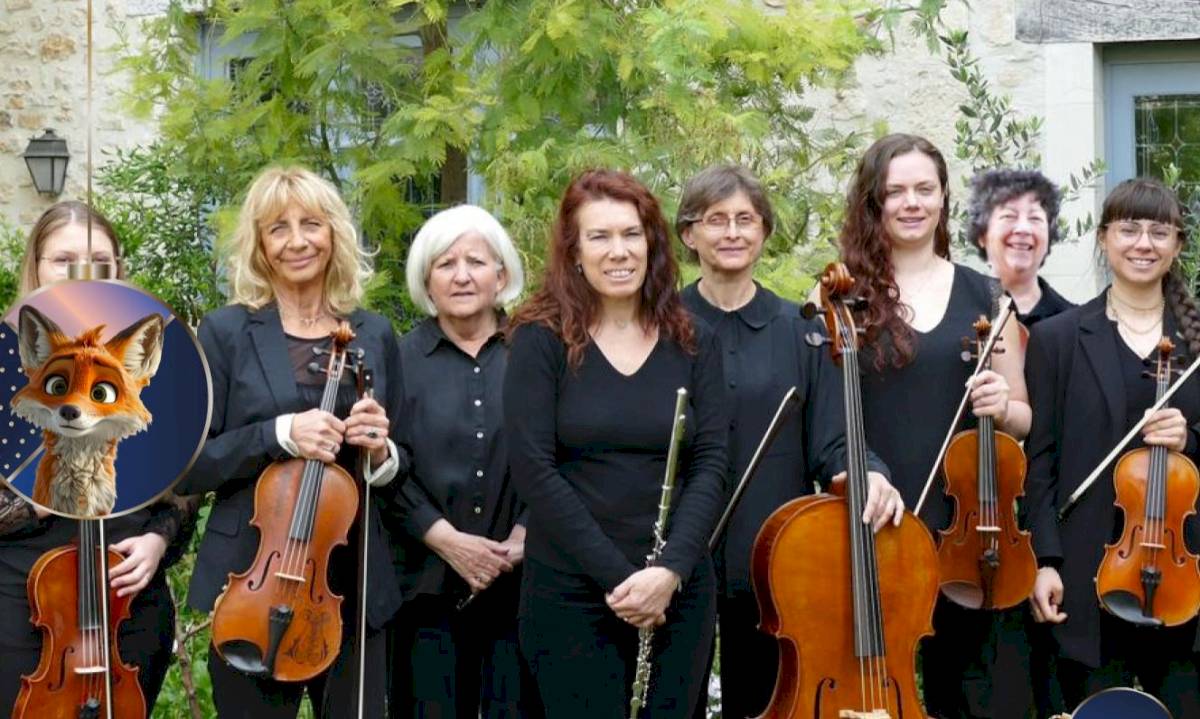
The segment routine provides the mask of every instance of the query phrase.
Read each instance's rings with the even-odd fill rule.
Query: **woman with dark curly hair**
[[[1115,490],[1111,473],[1102,476],[1061,520],[1057,515],[1084,479],[1155,401],[1155,381],[1144,377],[1144,359],[1154,357],[1161,338],[1170,337],[1185,363],[1200,355],[1200,313],[1182,278],[1177,259],[1187,243],[1185,209],[1171,191],[1155,179],[1138,179],[1121,182],[1105,199],[1096,240],[1111,272],[1112,284],[1090,302],[1035,325],[1029,341],[1027,379],[1035,416],[1026,446],[1029,461],[1027,491],[1034,547],[1040,566],[1032,597],[1034,618],[1051,625],[1059,680],[1068,708],[1100,689],[1137,682],[1164,702],[1176,719],[1200,718],[1200,674],[1196,665],[1197,619],[1172,627],[1139,625],[1121,618],[1140,615],[1140,607],[1127,608],[1120,596],[1098,599],[1095,581],[1106,544],[1120,536],[1121,517],[1114,506]],[[1200,384],[1193,378],[1178,389],[1169,408],[1158,409],[1129,448],[1158,445],[1200,461]],[[1200,521],[1194,513],[1184,521],[1184,538],[1190,552],[1200,548]]]
[[[993,169],[978,173],[972,180],[968,210],[967,240],[991,266],[1005,289],[1017,304],[1019,320],[1027,327],[1074,306],[1057,292],[1038,274],[1052,246],[1059,238],[1058,219],[1061,197],[1058,188],[1039,171],[1019,169]]]
[[[666,221],[655,197],[631,175],[609,170],[591,170],[577,177],[565,191],[552,232],[550,254],[540,291],[514,314],[504,395],[512,480],[529,509],[519,617],[519,642],[533,672],[548,717],[626,717],[640,629],[656,627],[648,702],[643,717],[691,717],[714,630],[715,580],[706,542],[722,505],[728,421],[720,352],[713,333],[690,317],[677,292],[678,273]],[[663,479],[677,386],[689,389],[686,429],[664,551],[656,566],[646,567]]]
[[[962,360],[961,338],[974,335],[971,324],[981,315],[994,316],[998,290],[993,280],[950,260],[948,171],[942,154],[923,137],[894,133],[875,142],[860,160],[847,197],[846,220],[840,236],[841,255],[856,283],[855,293],[864,300],[865,309],[859,313],[859,326],[865,330],[862,400],[867,442],[892,471],[892,483],[914,510],[974,366]],[[924,695],[929,714],[941,718],[984,715],[990,687],[986,664],[977,650],[986,643],[991,624],[988,614],[963,608],[942,598],[934,614],[935,635],[921,645]],[[971,390],[971,414],[963,424],[972,427],[976,416],[992,416],[1000,430],[1022,439],[1028,431],[1030,420],[1019,351],[994,356],[994,370],[981,373]],[[934,533],[949,526],[953,506],[939,481],[930,491],[919,516]],[[1015,349],[1019,344],[1017,324],[1011,322],[1003,331],[1004,344]]]

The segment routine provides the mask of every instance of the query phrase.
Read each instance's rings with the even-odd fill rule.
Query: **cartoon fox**
[[[164,321],[157,313],[140,319],[105,343],[100,340],[104,324],[85,331],[73,340],[66,337],[55,323],[30,305],[24,305],[19,314],[18,341],[22,368],[30,382],[13,396],[11,403],[14,414],[43,429],[45,452],[38,466],[33,493],[34,502],[73,516],[94,517],[110,513],[116,501],[115,460],[118,441],[144,430],[153,418],[140,399],[140,393],[157,371],[162,352]]]

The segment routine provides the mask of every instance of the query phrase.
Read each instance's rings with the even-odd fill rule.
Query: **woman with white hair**
[[[190,583],[188,603],[196,611],[211,612],[231,573],[245,572],[254,560],[260,539],[249,520],[257,513],[254,494],[258,476],[274,461],[296,457],[339,465],[354,477],[362,450],[370,454],[366,480],[372,484],[366,576],[368,584],[365,677],[360,685],[358,622],[362,509],[349,533],[349,545],[334,549],[329,562],[329,587],[343,597],[341,646],[317,648],[337,655],[329,669],[305,682],[287,683],[268,677],[232,647],[210,647],[207,663],[219,718],[288,719],[296,716],[303,694],[308,691],[317,717],[385,716],[385,635],[382,629],[401,605],[400,593],[388,554],[389,539],[379,511],[395,504],[395,485],[389,485],[404,458],[399,449],[399,403],[403,390],[396,338],[388,319],[359,307],[370,270],[347,207],[330,182],[300,167],[271,167],[261,172],[248,189],[226,259],[230,288],[230,304],[207,315],[199,325],[198,334],[213,380],[213,412],[207,443],[177,491],[190,494],[216,492]],[[374,371],[374,398],[358,399],[352,375],[347,371],[338,387],[332,412],[320,409],[326,376],[311,368],[314,352],[330,346],[330,335],[344,319],[356,335],[349,348],[362,351],[365,364]],[[300,644],[292,628],[283,630],[282,646]],[[361,685],[363,713],[357,713]]]
[[[399,342],[406,383],[401,412],[408,419],[401,451],[407,453],[407,474],[400,501],[403,524],[394,550],[405,602],[393,629],[392,711],[394,716],[475,718],[540,716],[536,694],[518,655],[516,628],[519,569],[524,556],[525,525],[522,506],[509,479],[507,442],[503,426],[502,386],[507,364],[502,307],[520,295],[524,279],[520,259],[506,231],[486,210],[463,204],[430,217],[414,239],[407,261],[407,283],[412,300],[430,316]]]

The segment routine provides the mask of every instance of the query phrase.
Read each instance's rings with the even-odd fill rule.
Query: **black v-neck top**
[[[995,281],[967,267],[955,264],[949,303],[941,320],[930,332],[916,332],[914,357],[904,366],[897,369],[889,363],[881,370],[874,369],[874,353],[868,346],[863,353],[863,407],[866,442],[891,470],[891,483],[900,491],[907,508],[914,509],[947,430],[965,390],[965,384],[974,366],[974,360],[963,361],[963,337],[974,339],[973,323],[982,315],[992,316],[998,285]],[[932,531],[947,528],[952,514],[952,501],[944,494],[944,480],[937,478],[919,516]],[[958,429],[968,429],[977,426],[968,406]]]
[[[614,368],[593,341],[586,348],[579,368],[568,367],[566,347],[554,331],[539,325],[521,326],[513,335],[504,387],[504,419],[509,434],[511,478],[529,508],[526,547],[527,556],[562,572],[590,577],[607,593],[645,564],[659,504],[677,387],[689,389],[687,422],[667,531],[666,547],[660,563],[686,579],[707,550],[707,541],[723,505],[728,419],[720,350],[713,333],[696,322],[696,354],[690,354],[662,335],[642,366],[628,377]]]

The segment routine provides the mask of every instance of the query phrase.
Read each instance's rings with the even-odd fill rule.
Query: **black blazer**
[[[1032,328],[1024,371],[1034,417],[1025,448],[1029,461],[1026,488],[1035,551],[1041,564],[1061,562],[1060,572],[1064,585],[1063,611],[1069,615],[1065,623],[1053,628],[1063,656],[1094,666],[1100,665],[1100,608],[1093,581],[1118,519],[1111,470],[1099,478],[1060,522],[1056,516],[1074,490],[1128,431],[1124,383],[1118,358],[1119,349],[1105,313],[1106,292],[1086,304],[1041,321]],[[1197,422],[1200,418],[1200,384],[1194,376],[1173,396],[1170,405],[1179,408],[1191,425],[1185,455],[1197,460]],[[1200,544],[1200,524],[1194,514],[1185,525],[1185,538],[1193,552]],[[1163,317],[1180,353],[1187,345],[1175,328],[1169,309]]]
[[[289,456],[275,437],[276,416],[310,409],[301,405],[277,307],[271,304],[255,312],[242,305],[229,305],[207,315],[199,326],[198,337],[207,359],[213,382],[213,413],[207,441],[192,469],[175,490],[181,494],[216,493],[189,586],[188,604],[197,611],[210,612],[230,573],[245,571],[254,559],[259,540],[258,531],[251,526],[256,478],[272,461]],[[389,322],[382,316],[359,309],[349,316],[356,336],[351,347],[365,350],[365,361],[374,371],[375,394],[391,419],[390,436],[396,441],[403,387],[397,341]],[[373,489],[368,584],[368,624],[379,629],[399,608],[402,599],[391,564],[389,533],[379,519],[393,513],[396,485],[404,475],[403,466],[396,482],[382,489]]]

